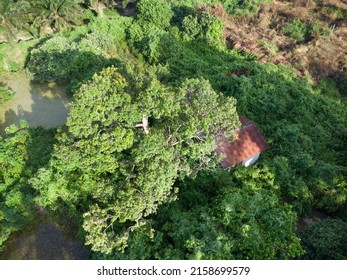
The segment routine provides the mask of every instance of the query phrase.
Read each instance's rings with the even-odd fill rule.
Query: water
[[[42,126],[46,128],[52,128],[65,124],[69,110],[69,97],[66,95],[64,86],[53,83],[46,83],[48,84],[30,82],[24,72],[13,75],[3,82],[15,93],[13,99],[0,107],[0,131],[2,131],[8,126],[12,124],[19,125],[21,119],[25,119],[30,126]],[[12,234],[10,238],[5,244],[5,250],[2,254],[1,259],[18,260],[62,260],[85,259],[89,257],[90,251],[84,246],[82,242],[75,237],[62,231],[53,223],[48,221],[44,221],[32,228],[28,229]]]
[[[0,108],[0,131],[4,130],[4,128],[12,124],[18,125],[21,119],[25,119],[29,124],[31,126],[42,126],[46,128],[53,128],[65,124],[69,110],[69,97],[66,95],[64,86],[53,83],[46,83],[48,84],[30,82],[24,72],[12,76],[3,82],[15,93],[15,94],[13,99]]]
[[[62,232],[56,225],[48,221],[46,221],[39,224],[31,230],[26,230],[13,234],[11,238],[6,243],[6,249],[1,258],[11,260],[81,260],[89,258],[90,251],[84,247],[83,243],[77,239]]]

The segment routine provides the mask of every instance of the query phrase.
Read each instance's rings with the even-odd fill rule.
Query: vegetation
[[[0,4],[0,30],[4,35],[4,36],[7,41],[11,41],[16,38],[16,34],[20,29],[24,29],[25,13],[29,6],[29,3],[26,1],[18,1],[8,0],[3,0]]]
[[[82,0],[68,0],[70,1],[62,0],[36,0],[32,2],[29,11],[32,15],[32,26],[38,30],[38,34],[42,34],[45,29],[52,29],[54,32],[69,29],[74,26],[82,24],[82,9],[81,5]]]
[[[117,252],[110,258],[129,259],[278,259],[286,259],[300,255],[302,251],[299,238],[294,235],[293,230],[295,226],[296,215],[287,204],[280,203],[277,195],[279,187],[273,184],[273,174],[267,169],[239,169],[234,172],[225,172],[218,168],[207,171],[202,171],[195,179],[186,179],[178,184],[180,190],[179,199],[171,204],[163,206],[158,212],[158,216],[152,216],[152,220],[143,226],[140,230],[133,233],[129,239],[129,247],[122,253]],[[95,255],[100,258],[106,255]]]
[[[341,260],[346,259],[347,246],[345,241],[347,237],[347,223],[339,219],[332,219],[328,218],[328,219],[316,221],[307,228],[301,235],[303,247],[305,248],[306,252],[305,256],[307,259],[332,260]]]
[[[106,68],[98,75],[94,75],[92,81],[82,86],[75,96],[75,102],[72,106],[66,131],[62,131],[55,155],[57,159],[51,162],[51,169],[40,170],[39,177],[32,181],[34,188],[41,192],[41,202],[45,205],[54,204],[60,197],[70,204],[81,204],[85,206],[84,221],[84,228],[88,234],[87,241],[95,251],[109,252],[116,247],[123,247],[129,231],[139,227],[146,216],[155,212],[160,204],[171,200],[175,193],[173,185],[176,178],[193,173],[209,164],[211,154],[215,147],[213,135],[221,128],[231,124],[231,128],[236,127],[237,121],[234,99],[224,97],[214,91],[206,80],[187,80],[177,89],[163,86],[155,77],[149,77],[150,73],[137,73],[130,69],[123,74],[115,68]],[[138,77],[136,83],[123,77]],[[124,229],[124,223],[128,224],[129,230]],[[118,228],[116,233],[113,228]]]
[[[98,8],[104,5],[113,10],[113,1],[64,1],[68,11],[48,0],[32,2],[31,27],[38,28],[37,37],[46,26],[59,33],[40,38],[24,50],[31,52],[17,68],[25,68],[32,80],[39,82],[55,81],[67,83],[74,97],[66,124],[55,130],[10,126],[0,140],[0,245],[6,240],[11,232],[19,230],[34,218],[36,204],[55,214],[63,209],[78,226],[95,259],[312,259],[345,259],[344,236],[337,234],[345,228],[345,222],[335,218],[317,222],[307,228],[300,236],[295,235],[298,218],[318,208],[332,215],[343,210],[347,200],[346,169],[347,110],[343,103],[344,85],[327,79],[315,84],[308,78],[298,77],[293,70],[285,66],[259,62],[256,55],[227,47],[224,37],[224,22],[212,13],[209,5],[217,1],[191,1],[139,0],[136,17],[108,16]],[[228,170],[221,169],[214,152],[216,134],[223,134],[233,140],[233,131],[240,126],[238,115],[243,115],[255,121],[270,145],[257,164],[247,168],[239,166]],[[298,19],[286,25],[283,31],[300,43],[318,30],[315,26],[307,26]],[[230,14],[243,15],[256,11],[262,1],[222,1]],[[74,12],[90,9],[95,12],[85,25],[78,26],[81,19]],[[47,10],[47,17],[34,17],[36,10]],[[129,1],[122,1],[125,8]]]
[[[314,36],[325,35],[326,35],[327,31],[325,29],[321,29],[318,24],[314,23],[315,24],[307,24],[303,22],[299,19],[294,19],[294,20],[285,24],[282,29],[282,32],[286,35],[292,38],[296,41],[300,43],[304,42],[308,40]]]
[[[0,75],[6,76],[10,72],[14,72],[18,71],[23,70],[31,48],[40,42],[37,38],[33,40],[20,42],[15,44],[11,44],[7,43],[0,44]]]
[[[54,141],[54,131],[48,131],[42,128],[29,128],[26,122],[22,121],[19,127],[12,125],[5,130],[5,137],[0,137],[0,252],[3,244],[12,232],[20,230],[34,221],[36,217],[35,204],[34,202],[35,196],[33,189],[29,186],[28,181],[36,172],[37,170],[48,162]]]
[[[13,92],[12,91],[8,89],[4,86],[0,84],[0,106],[2,105],[6,102],[12,99],[13,95]]]

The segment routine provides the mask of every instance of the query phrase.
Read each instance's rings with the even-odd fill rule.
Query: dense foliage
[[[128,248],[122,253],[117,252],[111,258],[130,259],[278,259],[286,259],[301,255],[300,239],[295,236],[294,232],[296,217],[290,206],[279,201],[278,196],[278,186],[274,185],[273,174],[266,168],[259,168],[241,169],[228,172],[218,169],[200,172],[196,178],[186,179],[176,185],[180,188],[179,200],[161,208],[155,216],[138,231],[131,235]]]
[[[54,33],[65,30],[71,30],[73,27],[81,25],[85,22],[95,17],[108,17],[113,15],[112,9],[116,6],[116,2],[121,2],[123,9],[132,4],[137,3],[137,8],[143,16],[142,19],[146,21],[151,25],[161,26],[167,24],[170,19],[171,7],[175,8],[186,7],[194,7],[199,4],[213,4],[221,2],[228,13],[238,16],[246,16],[250,13],[256,12],[263,0],[187,0],[175,0],[173,1],[161,0],[156,3],[150,0],[146,1],[126,0],[121,1],[109,0],[36,0],[32,1],[20,0],[2,0],[0,4],[0,30],[5,34],[3,39],[9,42],[22,40],[23,38],[28,39]]]
[[[305,257],[308,259],[329,260],[342,260],[347,258],[347,223],[339,219],[332,219],[328,218],[328,219],[316,221],[307,228],[301,235],[302,242],[304,247],[306,251]]]
[[[233,130],[238,124],[234,99],[225,97],[215,92],[206,80],[188,79],[178,88],[171,88],[163,85],[149,73],[143,73],[125,67],[132,65],[125,65],[124,74],[116,68],[108,68],[93,77],[92,81],[83,85],[76,94],[67,123],[67,130],[61,132],[58,145],[50,169],[40,171],[38,178],[32,181],[34,187],[41,192],[43,205],[53,205],[58,198],[75,205],[82,204],[84,211],[84,228],[88,234],[87,241],[95,251],[109,252],[115,247],[123,247],[129,231],[139,226],[144,218],[157,210],[158,206],[172,199],[175,192],[173,184],[177,177],[186,176],[210,165],[212,151],[215,147],[213,135],[219,132],[220,128],[228,126]],[[129,229],[124,229],[124,224],[128,224]],[[118,228],[117,233],[111,227]],[[228,130],[223,132],[228,136]],[[149,122],[147,128],[145,122]]]
[[[1,170],[3,221],[2,241],[6,239],[9,233],[22,227],[22,220],[35,203],[53,211],[65,208],[74,218],[96,258],[137,259],[282,259],[305,258],[345,258],[342,239],[335,233],[346,226],[339,220],[317,222],[303,232],[301,242],[295,231],[298,217],[318,208],[332,214],[343,209],[347,198],[346,178],[347,112],[338,95],[327,91],[336,88],[339,93],[343,90],[326,82],[313,87],[310,79],[297,77],[291,69],[278,65],[259,63],[255,55],[226,47],[223,37],[223,22],[209,12],[209,5],[194,6],[203,2],[212,4],[217,1],[170,1],[140,0],[137,6],[137,15],[133,18],[116,15],[109,18],[100,13],[86,25],[45,38],[32,48],[25,68],[34,81],[63,81],[69,83],[74,97],[66,125],[58,129],[57,133],[13,127],[8,129],[9,135],[1,139]],[[230,138],[233,130],[239,126],[238,114],[255,121],[271,147],[263,153],[258,163],[248,168],[220,169],[215,155],[215,135],[221,133]],[[262,1],[222,1],[230,13],[242,15],[256,10]],[[112,1],[87,1],[82,5],[73,0],[80,8],[91,7],[97,11],[100,3],[112,8]],[[300,35],[302,25],[296,23],[285,31],[289,36]],[[68,29],[67,25],[50,22],[50,26],[57,30]],[[33,139],[47,144],[47,149],[40,149]],[[325,239],[326,234],[334,236],[332,240]],[[70,21],[69,28],[79,23]]]
[[[29,128],[26,122],[22,121],[20,127],[13,125],[9,127],[5,130],[6,134],[4,137],[0,137],[0,251],[4,242],[12,232],[20,230],[25,226],[33,222],[36,215],[34,207],[34,194],[33,190],[28,183],[28,181],[38,169],[47,163],[50,157],[54,140],[54,131],[48,131],[42,128]]]

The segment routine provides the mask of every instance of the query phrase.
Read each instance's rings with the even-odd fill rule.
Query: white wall
[[[257,154],[253,156],[248,158],[241,163],[243,165],[246,167],[250,166],[251,165],[256,162],[260,155],[260,153]]]

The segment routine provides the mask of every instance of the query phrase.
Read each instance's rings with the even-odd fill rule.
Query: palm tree
[[[83,10],[80,4],[84,1],[80,0],[34,0],[32,4],[32,13],[34,18],[33,25],[39,28],[40,32],[46,28],[51,28],[54,32],[69,29],[74,26],[82,24],[83,14]]]
[[[103,9],[107,7],[105,6],[104,2],[106,1],[96,0],[88,0],[87,3],[89,9],[95,12],[97,16],[103,17],[104,16]]]
[[[12,0],[0,0],[0,32],[2,39],[9,42],[15,40],[17,33],[23,29],[27,22],[27,10],[29,7],[29,3],[26,1],[21,1],[15,2]]]

